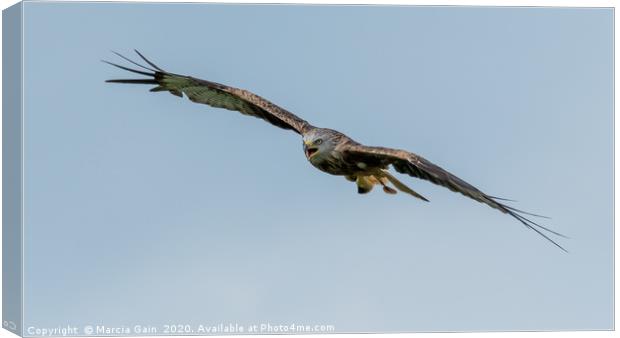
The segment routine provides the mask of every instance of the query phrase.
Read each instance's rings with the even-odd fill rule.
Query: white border
[[[616,8],[615,2],[610,0],[573,1],[567,0],[505,0],[501,1],[485,0],[454,0],[450,1],[428,0],[389,0],[384,1],[354,0],[313,0],[315,1],[301,0],[296,1],[290,0],[239,0],[233,1],[199,0],[134,0],[130,1],[124,0],[95,0],[91,1],[77,0],[25,0],[28,2],[117,2],[138,3],[142,2],[149,3],[194,3],[255,4],[304,4],[333,5],[405,5],[428,6],[484,6],[507,7],[594,7]],[[18,2],[14,0],[0,0],[0,8],[6,8]]]
[[[22,251],[21,260],[21,286],[20,290],[21,294],[21,332],[22,336],[24,334],[25,320],[24,322],[25,314],[24,289],[25,273],[24,269],[25,263],[24,256],[25,258],[25,215],[24,208],[25,204],[24,183],[24,172],[25,166],[24,159],[24,144],[25,136],[24,138],[25,114],[24,116],[25,108],[25,84],[24,69],[25,65],[24,58],[25,53],[24,32],[25,25],[24,20],[25,17],[24,12],[26,6],[22,3],[21,12],[21,35],[20,39],[21,43],[21,80],[22,88],[20,93],[21,97],[21,146],[20,154],[21,164],[21,200],[20,204],[21,210],[21,240],[22,242],[21,247]]]
[[[337,1],[329,0],[299,1],[282,0],[276,1],[254,0],[238,0],[233,3],[258,3],[271,4],[275,3],[292,4],[332,4],[365,5],[413,5],[436,6],[484,6],[525,7],[533,6],[542,7],[550,6],[567,7],[601,7],[614,8],[614,23],[616,3],[612,1],[593,0],[589,1],[551,0],[506,0],[502,1],[484,0],[457,0],[449,1],[419,0],[411,1],[401,0],[379,1],[357,0],[341,0]],[[384,334],[372,334],[375,338],[404,337],[460,337],[519,337],[523,336],[532,337],[605,337],[616,336],[615,331],[575,331],[571,332],[507,332],[443,333],[404,333],[388,335]],[[614,116],[614,225],[618,201],[615,196],[617,189],[617,183],[615,177],[618,168],[617,159],[615,155],[616,147],[615,131],[619,125]],[[361,338],[364,334],[324,334],[320,335],[303,335],[294,337],[348,337]],[[212,3],[224,3],[224,1],[208,1],[142,0],[130,1],[133,2],[148,2],[193,3],[197,2]],[[615,51],[615,41],[618,34],[617,28],[614,24],[614,113],[617,94],[615,83],[617,72],[615,65],[617,61],[617,55]],[[617,312],[615,312],[617,279],[615,273],[615,264],[617,258],[614,244],[614,325],[617,319]],[[16,0],[0,0],[0,7],[4,9],[16,3]],[[23,114],[22,116],[22,155],[24,145]],[[0,332],[0,336],[11,335],[3,328]],[[282,337],[282,335],[264,335],[260,337]],[[24,108],[23,84],[22,80],[22,109]],[[618,236],[614,228],[614,242],[618,241]],[[129,1],[109,0],[105,2],[127,2]],[[23,226],[22,229],[22,252],[24,247],[23,238]],[[86,2],[84,1],[57,1],[61,2]],[[22,35],[23,31],[23,9],[22,11]],[[22,222],[24,221],[23,206],[22,208]],[[24,167],[22,156],[22,175]],[[3,236],[0,231],[0,243]],[[2,52],[0,44],[0,61]],[[22,62],[22,79],[24,70]],[[24,185],[22,176],[22,193]],[[247,336],[229,336],[233,337],[249,337]],[[3,274],[0,268],[0,279]],[[1,119],[0,121],[0,138],[1,134]],[[0,147],[0,161],[2,156]],[[22,264],[22,278],[24,273]],[[0,37],[2,28],[0,24]],[[22,43],[22,56],[24,51]],[[22,207],[24,197],[22,194]],[[0,82],[0,92],[2,87]],[[0,250],[0,260],[2,254]],[[162,336],[154,336],[158,338]]]

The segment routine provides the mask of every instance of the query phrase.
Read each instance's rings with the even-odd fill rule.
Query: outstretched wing
[[[370,147],[357,144],[351,144],[345,146],[342,150],[344,160],[351,163],[363,163],[367,166],[374,166],[386,168],[391,164],[398,172],[429,181],[435,184],[446,187],[452,191],[460,193],[479,202],[484,203],[502,212],[510,215],[564,251],[565,249],[540,230],[543,230],[562,237],[567,237],[538,224],[523,216],[523,214],[535,216],[544,217],[539,215],[532,214],[516,209],[499,202],[500,198],[494,197],[486,194],[470,184],[420,156],[403,150],[394,149],[379,147]]]
[[[165,71],[154,64],[137,51],[135,51],[150,67],[142,65],[120,54],[114,53],[127,61],[145,70],[134,69],[106,61],[104,62],[127,71],[147,76],[147,78],[137,79],[114,79],[105,81],[112,83],[145,84],[157,85],[149,91],[167,91],[177,96],[182,97],[184,93],[191,101],[229,110],[238,111],[244,114],[260,118],[278,127],[295,131],[300,134],[312,126],[306,121],[284,109],[257,95],[248,91],[205,80],[194,78],[190,76],[180,75]]]

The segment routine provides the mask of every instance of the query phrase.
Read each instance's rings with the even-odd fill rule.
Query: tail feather
[[[410,188],[386,171],[381,171],[381,176],[386,177],[396,188],[402,192],[409,194],[415,197],[425,201],[428,202],[429,200],[423,196],[416,192]]]

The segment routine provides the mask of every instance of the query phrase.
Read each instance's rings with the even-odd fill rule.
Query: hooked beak
[[[308,159],[312,157],[313,155],[317,153],[318,149],[319,148],[312,147],[312,143],[308,141],[304,141],[304,151]]]

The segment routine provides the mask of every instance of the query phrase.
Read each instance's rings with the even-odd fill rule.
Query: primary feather
[[[193,102],[206,104],[218,108],[241,112],[243,114],[260,118],[274,125],[284,129],[289,129],[301,134],[307,129],[312,127],[309,123],[286,110],[255,94],[248,91],[205,80],[195,78],[188,76],[171,73],[163,70],[147,59],[140,52],[135,51],[141,58],[155,69],[150,69],[117,53],[116,54],[135,65],[151,71],[147,72],[130,68],[106,61],[103,61],[118,68],[150,77],[146,79],[118,79],[106,80],[111,83],[150,84],[158,85],[150,91],[168,91],[177,96],[184,94]]]

